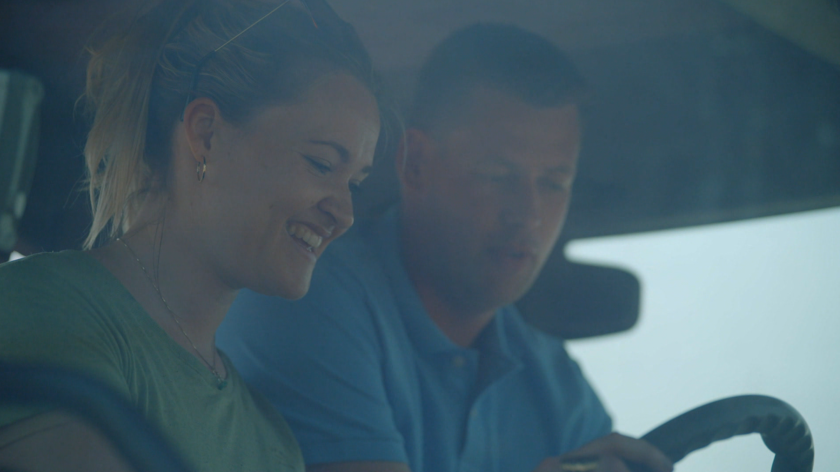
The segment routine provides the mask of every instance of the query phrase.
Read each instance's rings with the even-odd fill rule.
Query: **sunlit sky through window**
[[[617,430],[638,436],[685,410],[722,397],[752,393],[775,396],[795,406],[808,421],[816,441],[816,471],[833,471],[840,461],[840,286],[840,208],[688,229],[572,242],[567,251],[571,260],[628,268],[642,280],[642,312],[638,325],[627,333],[591,340],[569,342],[569,349],[582,365],[614,417]],[[687,457],[676,468],[681,472],[706,472],[714,470],[769,472],[773,457],[757,434],[714,444]]]

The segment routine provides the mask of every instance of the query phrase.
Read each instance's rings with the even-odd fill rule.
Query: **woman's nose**
[[[354,222],[354,213],[353,209],[352,196],[349,190],[340,194],[332,195],[322,200],[319,204],[319,209],[331,216],[335,224],[336,230],[343,231],[351,227]]]

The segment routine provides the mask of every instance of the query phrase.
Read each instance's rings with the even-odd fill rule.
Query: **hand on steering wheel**
[[[625,461],[643,464],[656,472],[672,472],[673,464],[669,458],[655,447],[646,441],[625,436],[618,433],[612,433],[587,444],[576,450],[560,456],[548,458],[541,463],[534,472],[630,472]]]
[[[776,454],[771,472],[812,472],[814,463],[814,449],[812,436],[806,422],[796,410],[785,402],[772,397],[756,395],[746,395],[728,398],[709,403],[681,415],[652,430],[640,439],[635,439],[615,433],[596,440],[576,450],[558,457],[552,457],[543,461],[534,472],[664,472],[672,470],[674,464],[691,452],[707,446],[713,442],[744,434],[759,433],[769,449]]]

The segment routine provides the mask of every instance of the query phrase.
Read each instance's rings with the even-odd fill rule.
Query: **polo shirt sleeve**
[[[285,417],[300,444],[307,464],[353,461],[381,461],[408,462],[402,438],[395,424],[382,376],[382,353],[371,311],[371,302],[359,279],[333,259],[333,264],[325,260],[319,262],[308,294],[301,300],[292,302],[245,291],[238,297],[218,333],[217,340],[246,381],[264,394]]]
[[[545,398],[545,415],[557,423],[554,428],[556,444],[550,454],[562,454],[573,451],[592,441],[612,432],[613,425],[611,418],[593,387],[588,381],[582,368],[569,354],[565,347],[564,341],[526,325],[517,316],[516,320],[519,329],[523,330],[521,345],[528,348],[524,356],[533,383]]]
[[[575,439],[568,449],[573,450],[612,432],[613,428],[612,420],[595,391],[584,375],[578,363],[573,360],[569,359],[575,382],[579,390],[578,394],[580,407],[572,416],[572,422],[577,429],[569,436]]]

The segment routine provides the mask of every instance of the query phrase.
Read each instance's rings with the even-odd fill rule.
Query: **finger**
[[[599,468],[601,458],[597,456],[590,456],[588,457],[580,457],[573,459],[566,459],[560,461],[558,470],[564,472],[596,472]]]
[[[664,472],[672,472],[674,467],[673,462],[658,449],[646,441],[616,434],[610,445],[612,448],[612,455],[617,457],[626,461],[630,461],[646,465],[654,470]]]
[[[561,460],[571,459],[588,456],[615,456],[619,459],[640,463],[660,472],[669,472],[673,470],[673,463],[663,453],[646,441],[625,436],[618,433],[611,434],[595,440],[572,452],[561,456]]]
[[[541,465],[544,469],[538,468],[533,472],[546,472],[550,471],[563,472],[630,472],[622,460],[614,456],[605,456],[597,457],[591,456],[586,458],[582,458],[559,460],[553,464],[546,460]]]
[[[595,472],[630,472],[625,463],[620,459],[614,456],[605,456],[598,462],[598,466]]]
[[[558,457],[549,457],[544,460],[535,468],[533,472],[556,472],[562,470],[560,465],[560,461]]]

